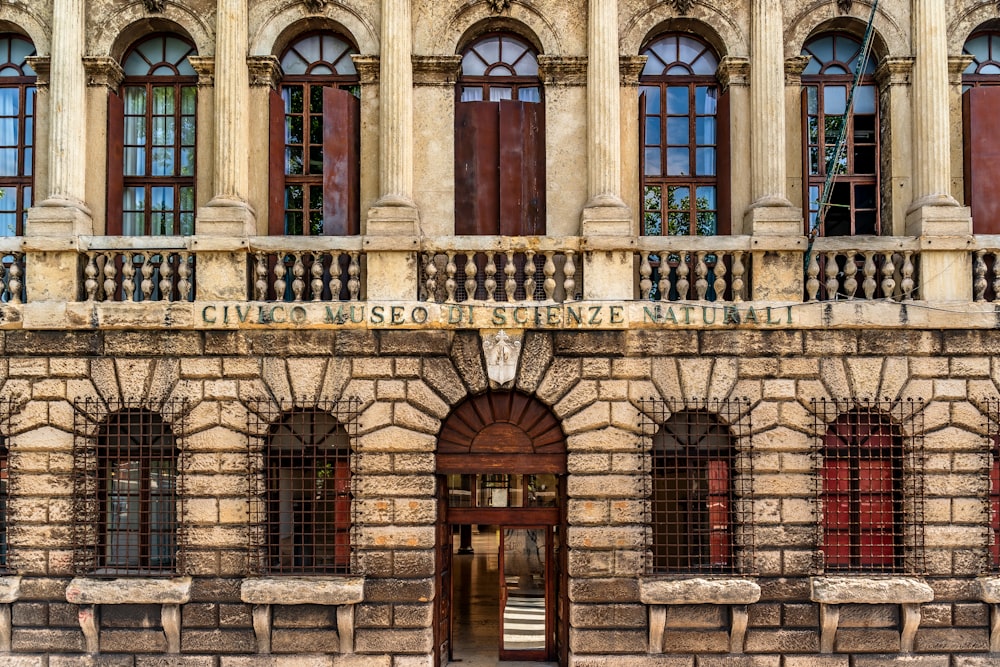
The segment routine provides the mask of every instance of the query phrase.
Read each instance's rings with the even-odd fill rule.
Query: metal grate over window
[[[752,492],[753,472],[749,438],[751,431],[748,400],[744,399],[672,399],[643,401],[641,407],[645,422],[643,431],[647,438],[644,450],[647,475],[647,572],[652,573],[743,573],[752,570],[754,554]]]
[[[983,403],[987,418],[985,441],[988,464],[988,492],[985,499],[987,516],[989,521],[989,527],[986,533],[987,539],[988,571],[993,572],[1000,571],[1000,400],[994,399],[988,399]]]
[[[924,492],[921,472],[923,468],[923,405],[922,401],[858,400],[823,400],[812,400],[816,431],[819,435],[816,463],[820,571],[851,573],[923,573],[923,522]]]
[[[176,442],[185,436],[183,416],[186,412],[186,402],[166,400],[155,413],[142,401],[114,401],[106,403],[99,399],[87,398],[74,401],[74,443],[73,447],[74,521],[73,530],[75,569],[78,573],[100,576],[158,576],[178,572],[182,539],[178,517],[183,514],[184,495],[179,474],[179,452]]]
[[[255,466],[249,478],[249,501],[251,509],[250,551],[250,570],[259,574],[285,575],[349,573],[352,569],[355,519],[353,500],[352,471],[355,467],[352,446],[359,404],[357,398],[338,401],[319,401],[307,408],[298,407],[289,401],[255,403],[250,406],[249,428],[251,435],[249,457]]]

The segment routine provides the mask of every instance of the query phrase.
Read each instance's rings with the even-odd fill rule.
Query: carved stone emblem
[[[327,0],[303,0],[307,10],[311,13],[318,13],[322,11],[327,3]]]
[[[693,3],[693,0],[672,0],[672,5],[673,3],[675,9],[679,14],[684,15],[689,11]]]
[[[510,0],[487,0],[491,10],[494,13],[500,13],[510,8]]]
[[[516,376],[517,367],[521,350],[521,341],[512,339],[501,329],[495,336],[483,338],[483,347],[487,368],[487,373],[489,378],[501,385],[505,384],[513,380]]]
[[[849,12],[852,8],[853,0],[837,0],[837,4],[840,12],[845,14]]]
[[[148,12],[155,13],[162,13],[165,8],[165,4],[166,0],[142,0]]]

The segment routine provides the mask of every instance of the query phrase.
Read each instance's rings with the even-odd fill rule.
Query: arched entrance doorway
[[[462,650],[493,651],[485,642],[494,641],[495,655],[500,660],[556,660],[565,663],[567,605],[565,576],[564,483],[566,468],[566,446],[560,423],[544,404],[528,396],[514,392],[496,392],[473,397],[458,405],[444,423],[438,439],[439,512],[437,546],[439,572],[435,621],[437,662],[440,666],[461,657]],[[477,529],[479,538],[473,555],[472,538]]]

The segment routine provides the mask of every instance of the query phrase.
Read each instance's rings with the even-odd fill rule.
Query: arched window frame
[[[518,35],[507,32],[492,32],[477,39],[463,49],[458,87],[459,102],[515,100],[540,103],[543,99],[543,88],[538,72],[537,52],[531,44]]]
[[[970,35],[963,47],[963,54],[973,56],[973,61],[967,66],[962,75],[963,92],[973,87],[1000,85],[1000,40],[1000,30],[992,29],[976,30]]]
[[[353,235],[360,233],[360,77],[350,56],[359,52],[347,36],[329,31],[315,31],[301,34],[283,50],[280,59],[283,73],[279,90],[271,97],[271,189],[269,233],[273,235]]]
[[[36,74],[27,61],[28,57],[35,55],[35,49],[31,41],[21,35],[9,33],[0,35],[0,193],[0,236],[23,236],[27,212],[33,202],[34,122],[36,87]]]
[[[123,59],[124,76],[118,92],[109,97],[108,234],[135,236],[194,235],[196,191],[197,93],[198,76],[187,58],[198,54],[190,40],[176,34],[156,33],[139,41],[130,48]]]
[[[874,77],[876,62],[874,54],[870,56],[854,97],[853,107],[847,121],[849,125],[841,164],[844,171],[834,176],[829,206],[822,224],[818,224],[819,210],[818,204],[827,176],[827,162],[836,145],[840,127],[833,119],[844,114],[834,112],[839,108],[845,108],[862,45],[854,35],[840,32],[829,32],[814,36],[803,45],[802,56],[812,56],[802,74],[803,172],[806,176],[807,232],[815,228],[821,236],[881,235],[880,128],[879,92]],[[830,39],[832,46],[829,56],[820,50],[820,44]],[[831,131],[818,131],[832,120]],[[843,91],[843,104],[839,98]]]
[[[712,235],[729,232],[729,217],[724,209],[728,194],[720,191],[728,174],[719,174],[728,156],[728,146],[721,140],[728,135],[728,128],[719,126],[727,120],[716,74],[720,58],[708,43],[695,35],[686,33],[668,33],[654,38],[640,53],[648,58],[640,77],[640,200],[642,204],[641,234],[646,235]]]
[[[963,146],[963,167],[965,203],[970,206],[973,219],[973,234],[1000,234],[1000,199],[996,193],[996,182],[1000,172],[995,148],[1000,137],[1000,124],[997,120],[996,108],[1000,97],[1000,30],[987,28],[974,31],[963,47],[963,53],[974,58],[962,74]],[[994,289],[989,285],[984,295],[989,300],[995,300]]]

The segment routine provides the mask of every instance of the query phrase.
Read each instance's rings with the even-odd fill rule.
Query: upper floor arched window
[[[728,146],[721,145],[720,138],[729,128],[719,128],[720,93],[715,74],[719,63],[718,57],[707,43],[690,34],[670,34],[659,37],[641,51],[648,58],[640,78],[640,140],[642,220],[641,231],[643,235],[711,235],[728,232],[728,215],[720,226],[720,215],[725,207],[720,205],[720,154],[728,152]]]
[[[360,140],[360,80],[351,56],[358,50],[343,37],[329,32],[317,32],[304,35],[289,45],[280,58],[282,77],[280,89],[271,100],[270,178],[269,233],[276,235],[351,235],[360,232],[359,150]]]
[[[187,58],[197,53],[190,41],[175,35],[159,34],[150,36],[137,44],[127,53],[123,61],[124,77],[119,93],[109,96],[108,233],[128,235],[189,235],[194,233],[195,200],[197,75]]]
[[[538,71],[537,53],[532,45],[521,37],[506,33],[492,33],[483,36],[467,46],[462,54],[455,119],[455,205],[456,233],[462,235],[540,235],[545,233],[545,145],[543,93]]]
[[[972,57],[972,61],[963,72],[962,81],[964,88],[988,85],[1000,85],[1000,41],[1000,31],[992,30],[985,30],[974,33],[966,42],[963,48],[963,53]]]
[[[26,59],[36,53],[33,44],[21,35],[7,34],[0,36],[0,236],[14,236],[23,234],[24,224],[28,208],[32,205],[34,120],[35,93],[36,75]]]
[[[874,81],[875,62],[872,57],[865,58],[861,42],[846,33],[822,34],[805,43],[802,54],[811,57],[802,75],[803,95],[803,127],[809,210],[809,228],[825,236],[880,234],[879,125],[878,91]],[[856,69],[860,59],[864,59],[861,79],[854,92],[852,110],[847,111]],[[830,191],[822,213],[820,202],[826,185]],[[837,153],[838,142],[843,145]]]
[[[971,207],[974,234],[1000,234],[1000,198],[996,193],[996,184],[1000,176],[1000,163],[996,149],[1000,134],[1000,124],[997,120],[996,110],[1000,104],[1000,30],[980,30],[973,33],[965,43],[963,53],[973,58],[963,73],[963,143],[965,203]]]

